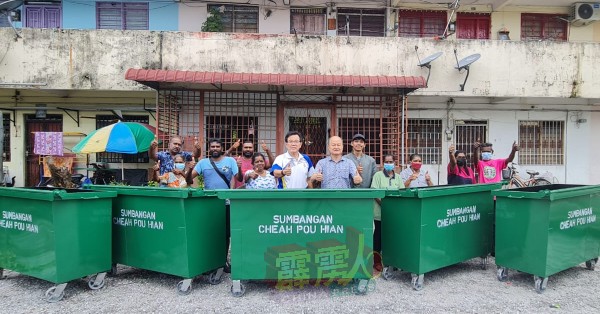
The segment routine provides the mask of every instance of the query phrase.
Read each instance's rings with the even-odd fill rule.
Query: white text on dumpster
[[[10,211],[2,211],[2,219],[0,219],[0,228],[12,229],[34,233],[39,233],[38,225],[31,223],[33,222],[33,218],[31,214],[22,213]]]
[[[333,215],[273,215],[272,224],[260,225],[258,227],[258,232],[262,234],[276,234],[280,233],[289,234],[314,234],[318,233],[323,234],[340,234],[344,233],[344,225],[337,225],[333,224]]]
[[[480,213],[477,212],[477,205],[470,205],[472,206],[459,207],[446,210],[446,218],[438,219],[437,222],[437,228],[443,228],[451,226],[457,224],[480,220]]]
[[[137,210],[129,209],[121,209],[120,213],[120,217],[113,217],[113,224],[128,227],[144,228],[162,230],[164,229],[164,222],[156,220],[156,212],[150,211]]]
[[[560,229],[563,230],[578,226],[579,226],[596,222],[596,215],[593,214],[593,210],[590,206],[589,208],[578,209],[567,212],[567,220],[560,222]]]

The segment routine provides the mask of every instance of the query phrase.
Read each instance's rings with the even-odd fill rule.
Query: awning
[[[225,90],[288,91],[326,91],[389,94],[407,93],[427,86],[424,77],[406,76],[371,76],[349,75],[323,75],[289,74],[245,73],[189,71],[173,70],[162,70],[128,69],[125,76],[126,80],[132,80],[156,89],[161,89],[177,87]]]

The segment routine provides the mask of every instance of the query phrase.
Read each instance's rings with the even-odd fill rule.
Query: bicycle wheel
[[[515,188],[519,188],[524,187],[519,180],[518,180],[514,178],[509,181],[509,186],[508,184],[509,189]]]
[[[539,179],[535,179],[532,183],[532,186],[536,186],[551,185],[552,183],[546,179],[538,178]]]

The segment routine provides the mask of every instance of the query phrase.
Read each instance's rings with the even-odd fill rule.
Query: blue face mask
[[[493,153],[489,152],[482,152],[482,160],[487,161],[487,160],[491,160],[493,155]]]
[[[182,170],[186,169],[185,168],[185,163],[176,163],[174,164],[175,168],[175,169]]]
[[[391,171],[394,170],[395,166],[394,164],[387,164],[387,163],[383,165],[385,170],[387,171]]]

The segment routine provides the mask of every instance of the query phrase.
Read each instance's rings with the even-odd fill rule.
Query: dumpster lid
[[[200,189],[190,188],[177,188],[155,187],[129,186],[109,185],[91,185],[92,190],[114,191],[120,195],[142,196],[168,198],[185,198],[192,197],[215,196],[215,192],[207,193]]]
[[[238,189],[232,190],[224,189],[222,190],[215,190],[219,198],[224,199],[296,199],[300,198],[305,199],[318,199],[333,198],[338,199],[377,198],[381,198],[385,196],[385,190],[381,189],[347,189],[343,190],[325,189],[294,189],[272,190],[250,190]]]
[[[450,195],[481,192],[496,190],[501,188],[502,183],[490,183],[488,184],[480,184],[458,185],[447,185],[426,187],[401,189],[397,190],[389,190],[386,192],[386,196],[408,197],[417,197],[421,198],[445,196]]]
[[[75,189],[45,188],[26,188],[4,187],[0,187],[0,197],[5,197],[29,199],[46,201],[65,200],[87,199],[91,199],[115,197],[118,193],[110,191],[99,191]]]
[[[553,184],[549,185],[512,189],[500,190],[493,191],[492,194],[499,197],[517,198],[540,199],[556,200],[580,196],[600,193],[600,185],[584,185],[562,184]]]

